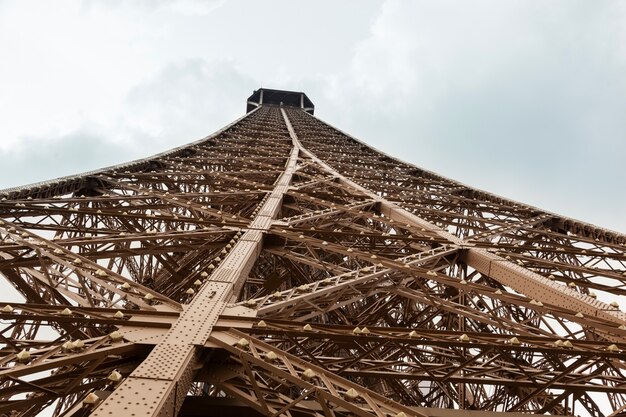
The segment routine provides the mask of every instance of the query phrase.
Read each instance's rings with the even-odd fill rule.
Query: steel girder
[[[471,188],[385,155],[296,108],[263,105],[206,139],[150,158],[81,175],[0,192],[0,273],[6,281],[6,299],[1,303],[0,412],[6,415],[154,416],[239,414],[308,416],[391,415],[453,416],[456,411],[490,413],[615,416],[624,414],[626,403],[626,317],[613,302],[623,295],[626,276],[626,236]]]

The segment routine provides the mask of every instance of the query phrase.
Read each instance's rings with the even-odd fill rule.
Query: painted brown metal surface
[[[509,413],[604,416],[626,415],[626,318],[616,303],[626,294],[626,236],[483,192],[395,159],[318,120],[301,108],[262,104],[246,116],[205,139],[150,158],[81,175],[0,192],[0,274],[5,281],[0,311],[0,415],[135,416],[289,415],[294,416],[467,416]]]

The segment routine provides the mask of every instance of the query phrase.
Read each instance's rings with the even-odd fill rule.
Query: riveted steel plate
[[[142,417],[158,415],[167,416],[172,416],[174,412],[174,403],[167,404],[168,400],[171,396],[174,383],[170,381],[128,377],[123,384],[117,387],[114,392],[109,395],[106,401],[107,407],[98,408],[92,412],[91,417]]]
[[[120,332],[124,335],[124,339],[135,343],[150,344],[155,344],[162,340],[169,330],[170,329],[164,328],[135,328],[131,327],[119,326],[118,328]]]
[[[265,216],[269,217],[273,219],[279,211],[282,198],[282,194],[277,196],[272,196],[268,198],[264,206],[259,212],[259,216]]]
[[[255,230],[250,230],[246,232],[245,232],[240,239],[240,241],[257,242],[261,241],[263,234],[261,231]]]
[[[234,270],[230,268],[226,268],[224,264],[223,264],[210,275],[210,280],[216,282],[232,282],[233,278],[236,274]]]
[[[193,382],[194,376],[196,372],[193,366],[190,366],[185,369],[177,383],[173,398],[174,404],[174,409],[180,409],[185,399],[187,393]]]
[[[610,309],[608,305],[598,300],[578,292],[563,285],[558,284],[542,276],[503,259],[498,256],[481,249],[469,249],[466,257],[468,265],[498,281],[529,297],[545,303],[556,305],[585,315],[602,316],[614,322],[621,323],[626,322],[626,314]]]
[[[195,314],[194,316],[182,318],[180,321],[180,329],[186,332],[181,338],[187,343],[198,345],[204,344],[225,305],[223,302],[215,302],[206,308],[201,310],[201,314]]]
[[[211,280],[204,284],[196,296],[192,301],[189,306],[183,314],[183,315],[193,308],[192,307],[198,304],[212,302],[223,298],[223,294],[231,289],[231,284],[227,282],[217,281]]]
[[[225,304],[223,301],[228,295],[232,288],[232,284],[227,282],[207,282],[188,307],[183,313],[178,321],[174,325],[171,332],[166,337],[163,341],[171,343],[184,343],[202,345],[207,339]]]
[[[274,194],[280,195],[282,199],[282,194],[284,194],[288,189],[288,178],[282,179],[282,177],[277,186],[276,186]],[[269,198],[276,198],[276,196],[273,196]]]
[[[223,266],[226,268],[234,270],[241,270],[241,267],[249,262],[251,258],[255,258],[260,253],[261,247],[260,242],[243,241],[238,243],[236,251],[231,252],[231,256],[225,260]],[[231,275],[230,282],[234,282],[241,274],[239,273]]]
[[[270,216],[264,215],[266,216],[257,216],[253,222],[251,223],[251,227],[257,229],[266,230],[270,227],[272,220],[273,220],[271,216]]]
[[[184,365],[190,362],[195,352],[194,346],[186,344],[171,344],[164,341],[155,347],[148,357],[130,374],[134,377],[159,379],[164,380],[173,380],[182,369],[184,369]]]

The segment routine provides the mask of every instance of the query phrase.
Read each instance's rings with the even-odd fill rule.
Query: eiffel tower
[[[248,98],[246,115],[202,140],[144,159],[78,175],[0,191],[0,274],[4,279],[1,304],[0,416],[334,416],[460,417],[537,415],[626,416],[626,317],[616,300],[626,294],[625,235],[478,190],[387,155],[314,117],[314,104],[302,93],[259,88]]]

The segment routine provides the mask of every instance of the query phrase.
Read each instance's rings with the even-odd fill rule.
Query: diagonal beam
[[[168,332],[147,358],[93,413],[92,417],[107,417],[128,414],[127,406],[142,410],[144,416],[176,415],[182,404],[180,397],[185,395],[191,385],[198,363],[201,348],[209,337],[216,322],[227,303],[235,299],[261,250],[263,232],[269,230],[280,209],[282,199],[287,190],[296,167],[300,147],[292,140],[292,147],[283,172],[275,183],[274,187],[241,237],[210,277]],[[132,392],[142,392],[142,401],[136,404],[132,397]]]
[[[215,332],[209,340],[232,354],[232,355],[292,384],[316,394],[338,407],[345,409],[357,415],[367,417],[372,416],[383,417],[387,415],[397,415],[402,412],[408,415],[419,417],[427,416],[355,383],[341,377],[320,367],[263,342],[260,340],[235,330],[225,332]],[[248,340],[249,348],[245,350],[232,346],[233,342],[242,339]],[[278,355],[279,363],[273,363],[265,359],[270,351]],[[351,389],[357,392],[358,397],[350,401],[346,394]],[[314,372],[315,377],[309,378],[301,376],[308,369]]]
[[[365,188],[338,172],[307,149],[303,148],[302,153],[316,162],[327,172],[333,175],[341,182],[369,196],[380,204],[381,212],[393,220],[418,226],[434,233],[451,243],[467,249],[466,263],[473,268],[486,275],[506,285],[539,301],[551,304],[595,317],[600,317],[606,320],[619,325],[626,325],[626,313],[616,311],[607,304],[562,286],[534,272],[508,261],[501,257],[482,248],[475,247],[471,244],[443,230],[392,202]],[[296,143],[300,144],[296,133],[285,111],[281,109],[291,136]],[[573,319],[584,326],[588,324],[582,316]],[[624,339],[616,335],[607,334],[606,337],[616,341]]]

